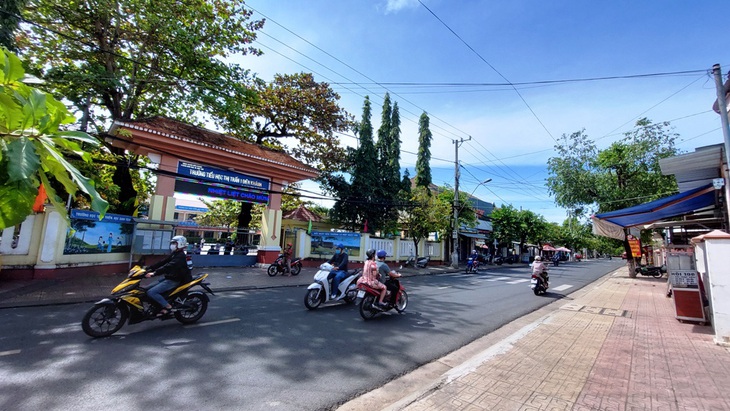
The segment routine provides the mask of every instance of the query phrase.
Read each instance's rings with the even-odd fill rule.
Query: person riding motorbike
[[[478,258],[479,256],[476,250],[472,250],[470,255],[467,257],[472,260],[471,261],[472,267],[475,267],[478,263]]]
[[[386,305],[383,301],[385,297],[387,288],[385,284],[381,283],[379,280],[380,275],[379,274],[377,265],[375,261],[376,250],[370,249],[366,251],[366,259],[363,270],[362,276],[358,279],[357,284],[364,284],[380,292],[379,301],[375,304],[377,308],[381,308]]]
[[[344,245],[340,243],[336,246],[334,255],[327,262],[333,265],[334,267],[329,276],[332,280],[332,293],[331,298],[337,298],[339,293],[338,288],[339,284],[347,277],[348,263],[348,256],[344,249]]]
[[[282,251],[283,260],[282,263],[286,268],[286,272],[285,276],[291,276],[291,262],[292,248],[292,244],[288,243],[287,243],[285,248]]]
[[[164,278],[160,280],[146,291],[147,295],[161,307],[157,316],[164,316],[173,308],[162,295],[164,293],[177,287],[182,284],[192,281],[192,275],[188,267],[186,257],[185,250],[188,244],[185,236],[174,236],[170,242],[170,246],[171,254],[159,262],[148,267],[145,277],[149,278],[158,275],[164,275]]]
[[[390,269],[385,260],[387,254],[385,250],[379,250],[377,253],[377,268],[380,275],[387,279],[385,285],[390,294],[390,305],[394,306],[396,303],[397,294],[400,288],[400,282],[396,279],[402,276],[395,271]]]
[[[532,265],[532,273],[539,275],[546,285],[547,284],[548,276],[547,270],[548,270],[547,266],[542,262],[542,256],[536,256]]]

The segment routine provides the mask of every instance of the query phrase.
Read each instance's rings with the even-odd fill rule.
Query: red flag
[[[40,184],[37,196],[34,201],[32,209],[34,212],[39,213],[44,211],[44,205],[48,197],[45,189],[43,184]]]
[[[368,221],[366,220],[365,219],[364,224],[363,232],[367,233],[368,231]]]

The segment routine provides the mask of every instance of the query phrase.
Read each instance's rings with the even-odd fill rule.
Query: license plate
[[[357,298],[363,298],[365,295],[365,291],[363,290],[359,290],[357,294]]]

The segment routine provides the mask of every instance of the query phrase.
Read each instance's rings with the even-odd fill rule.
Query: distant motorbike
[[[419,258],[416,263],[416,266],[419,268],[425,268],[428,264],[430,261],[430,256],[426,256],[426,257]]]
[[[666,272],[666,267],[664,266],[656,267],[658,266],[652,266],[640,265],[635,268],[635,273],[646,276],[651,276],[655,278],[661,278]]]
[[[469,258],[467,261],[465,273],[477,273],[478,271],[479,263],[478,259],[473,258]]]
[[[533,291],[535,295],[545,294],[549,285],[547,280],[542,278],[539,274],[533,273],[531,277],[531,282],[530,287]],[[549,279],[545,271],[545,277]]]
[[[505,263],[511,264],[519,262],[519,258],[515,255],[510,255],[506,257],[504,257],[500,255],[499,255],[494,258],[494,263],[498,265],[503,265],[501,264]]]
[[[160,308],[146,295],[146,289],[141,286],[141,280],[145,278],[146,270],[136,265],[130,271],[127,277],[113,289],[110,296],[99,301],[87,311],[82,320],[82,329],[88,335],[95,338],[110,336],[119,330],[128,320],[128,324],[135,324],[143,321],[159,319],[166,320],[173,318],[184,325],[194,323],[201,319],[207,310],[209,298],[205,292],[209,293],[213,296],[213,292],[209,287],[209,283],[203,282],[209,274],[203,274],[189,282],[161,295],[173,306],[171,311],[160,317],[156,316]],[[204,291],[190,291],[193,286],[201,286]]]
[[[430,256],[423,257],[416,260],[415,256],[411,255],[404,263],[400,265],[400,270],[407,267],[418,268],[425,268],[430,261]]]
[[[357,298],[356,303],[359,307],[360,316],[365,320],[369,320],[373,318],[379,313],[388,311],[394,309],[399,313],[403,313],[407,307],[408,301],[408,295],[401,282],[395,306],[388,303],[387,307],[378,307],[375,303],[379,300],[380,291],[372,288],[365,284],[358,285]],[[390,301],[390,292],[387,293],[384,301]]]
[[[318,308],[321,304],[333,301],[343,301],[347,303],[353,302],[356,298],[357,292],[357,281],[361,275],[361,269],[348,270],[348,276],[339,284],[338,288],[339,296],[333,300],[331,293],[331,289],[332,281],[329,277],[334,267],[328,263],[323,263],[314,276],[314,282],[308,286],[304,299],[304,304],[308,310],[312,310]]]
[[[276,260],[269,266],[267,270],[267,274],[272,277],[278,274],[282,274],[286,272],[287,268],[286,264],[284,264],[284,255],[280,253]],[[302,267],[302,263],[300,258],[293,258],[291,261],[291,275],[295,276],[299,274]]]

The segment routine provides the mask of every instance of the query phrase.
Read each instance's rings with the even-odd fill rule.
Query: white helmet
[[[187,240],[184,236],[178,235],[179,236],[174,236],[170,241],[171,243],[176,242],[177,244],[177,248],[186,248],[188,244]]]

